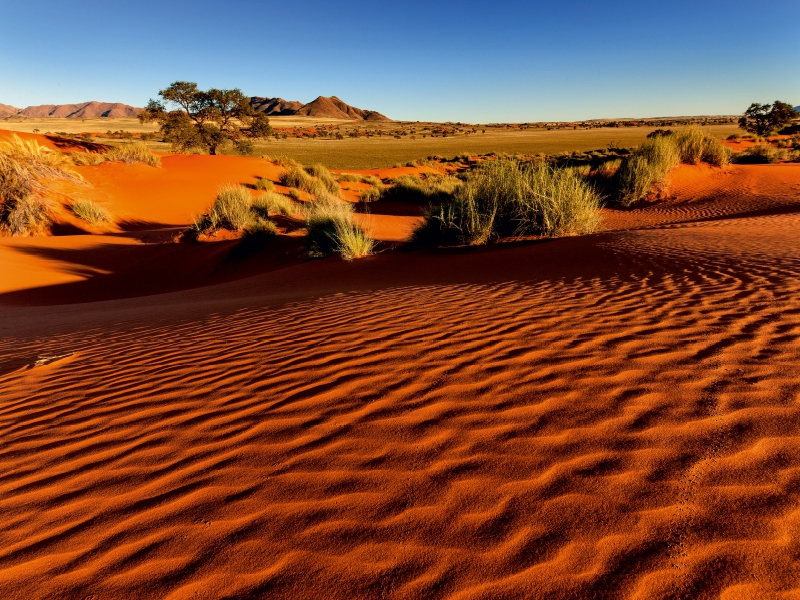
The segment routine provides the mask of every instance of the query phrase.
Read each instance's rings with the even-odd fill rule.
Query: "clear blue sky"
[[[317,1],[291,2],[218,0],[118,2],[114,1],[0,0],[0,102],[20,107],[38,104],[75,103],[88,100],[117,101],[140,106],[174,80],[194,80],[202,87],[239,88],[248,95],[275,96],[307,102],[319,95],[335,95],[358,107],[377,110],[395,119],[475,122],[561,120],[598,118],[741,113],[752,102],[785,101],[800,105],[800,0],[707,1],[595,0],[512,1]]]

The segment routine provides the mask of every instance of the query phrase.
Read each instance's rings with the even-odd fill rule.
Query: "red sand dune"
[[[248,278],[180,292],[81,304],[12,306],[17,291],[0,295],[0,492],[0,596],[10,598],[446,598],[455,600],[501,598],[798,598],[800,549],[800,237],[800,165],[737,167],[726,173],[687,168],[674,173],[673,199],[621,215],[608,212],[611,231],[589,236],[495,247],[385,254],[350,263],[334,259],[298,263]],[[148,269],[154,279],[175,266],[159,246]],[[33,290],[56,301],[69,301],[67,285]],[[66,275],[86,258],[66,258],[52,268]],[[124,287],[124,281],[99,274],[94,280]]]

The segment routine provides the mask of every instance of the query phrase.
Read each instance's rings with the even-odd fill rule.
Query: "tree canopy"
[[[800,117],[800,115],[790,104],[776,100],[772,105],[766,104],[753,103],[745,112],[739,120],[739,126],[746,131],[759,135],[766,135],[773,131],[777,130],[786,125],[794,119]]]
[[[205,150],[213,155],[226,144],[231,143],[240,151],[247,152],[252,146],[251,139],[268,136],[272,132],[267,116],[253,110],[248,99],[239,89],[225,90],[213,88],[206,91],[199,90],[196,83],[177,81],[158,93],[162,100],[150,100],[139,118],[142,123],[156,121],[160,124],[160,133],[177,149],[184,151],[195,149]]]

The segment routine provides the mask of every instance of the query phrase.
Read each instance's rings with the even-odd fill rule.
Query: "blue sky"
[[[597,118],[741,113],[751,102],[781,100],[800,105],[800,3],[796,0],[592,1],[512,2],[434,1],[335,2],[177,1],[16,1],[0,0],[0,103],[20,106],[82,102],[88,100],[117,101],[140,106],[174,80],[194,80],[202,87],[239,88],[248,95],[275,96],[307,102],[319,95],[335,95],[358,107],[377,110],[395,119],[475,122],[565,120]]]

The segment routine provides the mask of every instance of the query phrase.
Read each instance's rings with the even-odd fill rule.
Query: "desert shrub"
[[[608,179],[614,176],[619,169],[621,165],[622,161],[621,159],[615,159],[611,160],[607,160],[601,163],[597,168],[595,172],[597,176]]]
[[[280,173],[279,179],[280,183],[290,188],[295,188],[306,191],[310,188],[313,178],[303,169],[297,166],[291,166],[286,170]]]
[[[161,162],[160,158],[151,152],[145,144],[140,143],[129,144],[113,148],[109,150],[105,153],[106,159],[110,161],[121,161],[128,164],[142,163],[154,167],[161,167]]]
[[[288,194],[290,198],[296,201],[300,200],[301,195],[300,194],[299,189],[298,191],[296,188],[292,188],[288,190]]]
[[[382,187],[383,183],[382,183],[381,179],[373,175],[367,175],[362,177],[361,181],[370,185],[371,186],[377,186]]]
[[[268,179],[264,178],[259,178],[254,185],[255,189],[263,191],[271,191],[274,189],[274,185],[272,181]]]
[[[35,141],[25,141],[15,135],[9,140],[0,142],[0,232],[15,235],[25,235],[45,232],[50,225],[49,208],[50,203],[45,198],[46,190],[45,181],[56,179],[81,181],[81,177],[69,169],[69,159],[62,154],[40,145]]]
[[[392,186],[383,192],[386,198],[419,203],[438,203],[449,197],[458,186],[460,182],[457,178],[450,176],[429,176],[425,178],[421,178],[410,175],[402,175],[392,180]]]
[[[502,159],[485,163],[469,175],[464,183],[454,189],[451,201],[432,206],[424,222],[414,234],[415,241],[444,245],[461,244],[484,244],[494,239],[511,236],[541,236],[550,237],[593,232],[600,223],[601,197],[588,181],[575,171],[546,165],[529,166],[512,159]]]
[[[374,242],[364,229],[353,221],[353,206],[329,197],[324,200],[319,200],[309,203],[306,209],[306,248],[310,257],[322,257],[338,252],[346,261],[372,253]]]
[[[724,144],[706,132],[699,125],[690,125],[674,135],[679,150],[681,163],[697,164],[702,161],[718,166],[724,166],[729,164],[731,152]]]
[[[281,215],[288,216],[296,212],[296,205],[287,197],[272,191],[269,191],[262,194],[255,199],[252,204],[252,210],[262,217],[266,218],[272,215]]]
[[[340,196],[340,188],[338,182],[329,171],[327,168],[320,164],[316,164],[306,168],[307,173],[316,178],[324,187],[328,193],[336,197]]]
[[[363,202],[372,202],[376,201],[380,199],[383,191],[383,187],[374,185],[363,191],[360,195],[360,200]]]
[[[356,174],[348,173],[341,173],[337,175],[338,182],[359,182],[362,180],[362,176]]]
[[[221,229],[227,229],[240,231],[252,224],[253,216],[251,209],[252,199],[249,191],[240,185],[227,184],[221,188],[214,202],[208,209],[205,214],[195,218],[194,229],[199,232],[214,231]]]
[[[778,149],[768,144],[761,144],[749,148],[741,152],[734,154],[731,161],[738,164],[764,164],[775,163],[787,157],[786,151]]]
[[[725,139],[730,140],[737,140],[741,139],[741,136],[738,134],[734,134],[730,135]]]
[[[77,152],[70,154],[70,160],[77,166],[96,166],[106,161],[106,156],[101,153]]]
[[[674,136],[660,136],[646,140],[633,154],[623,160],[616,174],[616,184],[619,195],[619,201],[622,206],[630,206],[646,197],[654,187],[663,183],[670,170],[680,163],[680,152]]]
[[[110,222],[113,220],[111,213],[106,209],[98,204],[90,200],[76,200],[71,204],[70,209],[73,214],[82,220],[94,225]]]
[[[791,162],[797,163],[800,162],[800,150],[794,150],[789,153],[789,154],[787,158]]]

